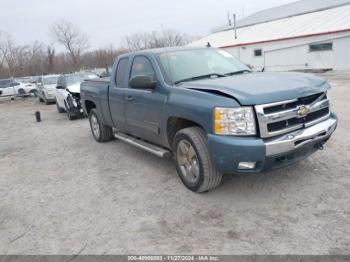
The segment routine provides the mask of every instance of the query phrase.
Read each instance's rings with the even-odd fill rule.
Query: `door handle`
[[[127,101],[134,101],[134,98],[131,96],[126,96],[125,99]]]

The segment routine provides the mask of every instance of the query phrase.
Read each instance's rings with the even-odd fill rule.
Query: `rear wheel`
[[[98,116],[96,112],[96,109],[92,109],[89,114],[89,120],[91,129],[94,139],[98,142],[104,142],[112,140],[114,138],[113,133],[113,131],[111,127],[104,125],[103,125]]]
[[[208,191],[216,187],[220,184],[222,177],[222,172],[217,171],[211,160],[211,159],[207,145],[207,138],[205,133],[200,127],[192,127],[183,129],[176,133],[174,140],[173,151],[175,158],[177,171],[180,178],[186,187],[195,192],[203,192]]]
[[[20,88],[18,91],[18,96],[23,97],[24,97],[26,93],[24,89]]]

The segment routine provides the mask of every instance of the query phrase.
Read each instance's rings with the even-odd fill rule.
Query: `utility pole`
[[[235,39],[237,39],[237,32],[236,19],[236,15],[234,12],[233,17],[234,29]]]
[[[231,27],[232,26],[232,22],[230,16],[230,12],[229,10],[227,14],[228,26]]]

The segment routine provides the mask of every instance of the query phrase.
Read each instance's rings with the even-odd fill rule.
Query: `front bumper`
[[[226,173],[249,172],[258,172],[265,171],[289,165],[299,160],[307,157],[319,149],[330,137],[337,127],[337,118],[335,114],[331,114],[330,118],[312,126],[276,137],[267,139],[248,137],[236,137],[228,136],[208,135],[208,144],[212,159],[217,169],[222,172]],[[256,162],[255,168],[246,170],[242,170],[238,168],[239,162]]]
[[[47,91],[46,90],[45,95],[46,100],[51,101],[55,101],[56,99],[55,92],[53,91]]]

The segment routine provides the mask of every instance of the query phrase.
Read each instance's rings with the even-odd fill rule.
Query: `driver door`
[[[135,136],[149,141],[155,143],[161,143],[160,130],[161,117],[166,96],[162,91],[162,87],[159,80],[157,86],[153,90],[145,89],[134,89],[129,84],[125,91],[125,107],[126,123],[128,132]],[[139,55],[134,57],[131,68],[129,80],[136,76],[145,76],[150,77],[153,81],[157,81],[157,76],[155,70],[155,64],[152,64],[151,59],[144,55]]]

